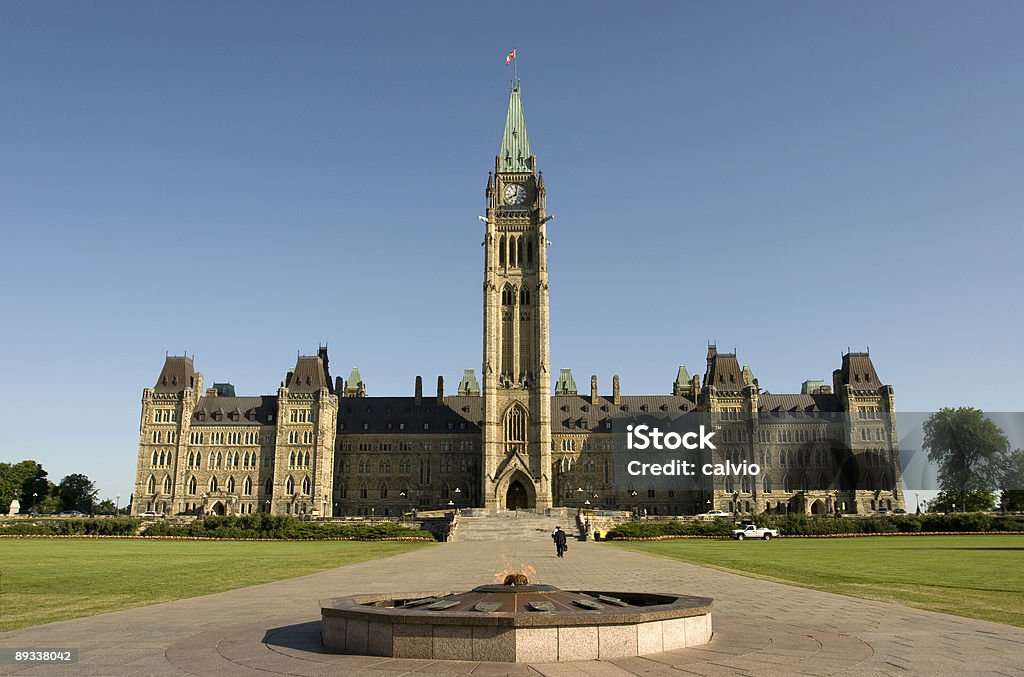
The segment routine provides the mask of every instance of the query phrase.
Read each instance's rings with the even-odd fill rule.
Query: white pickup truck
[[[731,538],[738,540],[743,540],[746,538],[762,539],[767,541],[774,537],[778,537],[780,533],[777,529],[761,528],[751,523],[731,532]]]

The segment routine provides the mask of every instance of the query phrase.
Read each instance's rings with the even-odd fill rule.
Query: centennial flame
[[[512,586],[525,585],[529,583],[529,577],[536,573],[535,567],[528,565],[521,565],[517,568],[511,564],[506,564],[502,570],[495,573],[495,581],[500,584]]]

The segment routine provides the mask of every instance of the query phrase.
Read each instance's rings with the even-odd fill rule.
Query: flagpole
[[[518,54],[516,49],[513,50],[514,55],[513,59],[514,73],[514,86],[518,88],[517,64],[518,60]]]

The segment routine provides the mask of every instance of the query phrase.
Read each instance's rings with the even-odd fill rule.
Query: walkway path
[[[275,674],[392,677],[403,675],[548,675],[552,677],[739,675],[841,674],[846,676],[889,675],[1024,675],[1024,629],[781,585],[626,551],[605,544],[573,543],[565,559],[556,559],[549,539],[539,538],[527,543],[450,542],[382,560],[360,563],[299,578],[195,598],[56,623],[0,634],[0,647],[79,647],[80,661],[73,666],[0,666],[0,675],[105,675],[271,677]],[[531,579],[565,588],[688,593],[714,597],[714,640],[706,646],[623,660],[523,665],[375,658],[328,653],[319,645],[319,599],[357,593],[468,588],[494,580],[494,572],[523,565],[537,567]],[[772,547],[758,542],[736,547]]]

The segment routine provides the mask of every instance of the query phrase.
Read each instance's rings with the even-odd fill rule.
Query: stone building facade
[[[485,191],[482,388],[473,369],[466,370],[454,394],[447,394],[440,376],[436,392],[424,397],[422,379],[416,376],[413,396],[371,397],[357,368],[345,379],[331,376],[326,346],[298,360],[275,395],[237,396],[228,382],[204,389],[204,380],[189,356],[168,356],[154,387],[144,389],[133,512],[245,514],[261,511],[316,516],[394,516],[414,510],[477,507],[491,511],[561,507],[645,511],[649,514],[692,514],[714,509],[740,513],[797,511],[809,514],[862,513],[903,508],[893,388],[880,382],[868,353],[846,353],[830,384],[808,381],[800,394],[768,394],[734,353],[722,353],[710,345],[703,379],[680,365],[668,395],[621,395],[619,377],[614,376],[610,394],[600,395],[596,376],[591,376],[589,392],[580,393],[570,370],[561,370],[551,395],[549,327],[546,188],[529,143],[518,83],[511,90],[502,143]],[[694,412],[706,414],[719,433],[715,460],[757,463],[762,472],[754,478],[717,477],[699,489],[676,490],[628,479],[620,462],[623,440],[612,422],[623,417],[651,414],[672,417]]]

